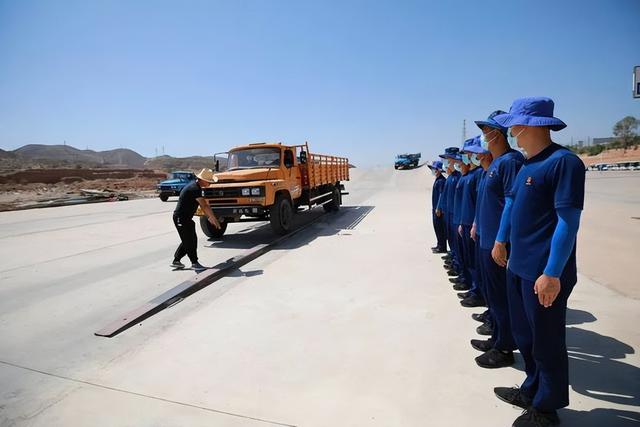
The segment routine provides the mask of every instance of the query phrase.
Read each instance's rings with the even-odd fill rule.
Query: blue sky
[[[515,97],[545,95],[556,100],[556,113],[569,127],[555,135],[557,143],[610,135],[613,124],[626,115],[640,116],[640,100],[631,99],[632,66],[640,64],[640,0],[566,1],[320,1],[192,1],[54,1],[0,0],[0,149],[14,149],[28,143],[61,144],[100,150],[127,146],[149,157],[164,146],[166,153],[177,156],[210,154],[240,144],[262,141],[310,142],[312,151],[349,156],[353,163],[365,165],[389,163],[396,152],[421,151],[425,157],[434,157],[442,147],[461,143],[463,120],[467,119],[467,136],[478,133],[472,122],[499,108],[507,110]]]

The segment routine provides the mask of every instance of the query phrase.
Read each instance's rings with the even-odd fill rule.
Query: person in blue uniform
[[[445,187],[438,203],[438,211],[444,216],[447,234],[447,240],[452,253],[445,262],[445,267],[448,271],[448,276],[460,276],[461,264],[457,247],[456,233],[453,226],[453,216],[455,188],[460,177],[460,173],[455,170],[453,161],[460,158],[458,147],[449,147],[445,149],[445,153],[439,156],[443,159],[443,167],[445,167],[448,175],[445,182]]]
[[[480,235],[478,229],[478,225],[480,222],[480,216],[482,209],[482,204],[485,188],[487,171],[492,163],[493,159],[490,151],[482,146],[483,139],[481,134],[480,139],[480,146],[474,144],[466,149],[471,154],[470,159],[474,164],[478,164],[482,170],[477,186],[476,207],[473,224],[471,228],[470,235],[475,244],[476,276],[478,283],[478,288],[487,306],[487,310],[482,313],[473,313],[471,317],[475,320],[485,324],[492,325],[492,321],[490,311],[489,301],[484,280],[484,274],[482,268],[480,244]],[[476,342],[481,340],[472,340],[472,345]]]
[[[471,286],[468,292],[459,296],[463,297],[461,305],[465,307],[480,307],[486,305],[483,295],[480,289],[481,283],[477,266],[475,241],[471,236],[471,230],[473,226],[476,211],[477,201],[477,194],[478,184],[483,172],[475,152],[481,150],[480,143],[480,135],[479,136],[466,140],[463,146],[461,155],[462,159],[463,167],[467,172],[464,176],[464,182],[461,205],[460,224],[458,231],[460,235],[463,249],[463,257],[467,277]]]
[[[467,267],[467,263],[465,260],[465,254],[462,237],[460,231],[461,218],[463,207],[463,194],[466,186],[469,167],[463,164],[461,155],[459,153],[456,158],[452,160],[455,170],[460,176],[455,186],[453,202],[453,213],[451,221],[453,226],[452,231],[458,258],[457,259],[459,267],[458,271],[460,275],[455,282],[464,284],[467,290],[471,288],[472,282],[470,272]]]
[[[436,246],[431,248],[434,253],[447,253],[446,232],[446,227],[442,214],[437,215],[437,206],[441,195],[444,189],[445,182],[445,178],[442,171],[443,166],[441,161],[434,161],[431,165],[427,165],[431,171],[434,177],[434,181],[432,189],[432,221],[437,241]]]
[[[493,252],[495,262],[506,267],[508,255],[508,293],[513,336],[525,362],[526,379],[519,388],[497,387],[493,390],[499,398],[527,410],[513,422],[515,427],[539,427],[559,424],[557,409],[567,406],[569,402],[568,359],[565,334],[567,301],[577,280],[576,253],[576,238],[584,200],[585,168],[583,163],[574,153],[552,141],[550,132],[563,129],[567,125],[554,116],[554,103],[550,98],[536,97],[518,99],[513,102],[509,113],[496,115],[493,119],[502,126],[509,128],[508,135],[511,146],[522,150],[526,159],[515,180],[511,193],[507,198]],[[510,242],[510,254],[505,247]]]
[[[511,330],[511,323],[507,293],[507,272],[505,266],[496,263],[491,254],[495,241],[505,204],[505,198],[510,196],[514,180],[524,161],[522,154],[510,148],[506,136],[507,129],[496,122],[494,117],[505,112],[499,110],[494,112],[485,120],[476,122],[482,131],[482,146],[491,152],[493,160],[487,172],[481,203],[480,221],[477,225],[480,236],[480,260],[490,313],[491,338],[484,340],[471,340],[471,346],[484,353],[476,358],[476,363],[483,368],[499,368],[509,366],[514,363],[513,351],[516,347]]]

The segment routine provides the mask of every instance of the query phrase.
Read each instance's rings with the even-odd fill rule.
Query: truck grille
[[[203,196],[207,198],[222,198],[237,197],[241,197],[241,188],[226,188],[220,189],[204,188],[203,191]]]

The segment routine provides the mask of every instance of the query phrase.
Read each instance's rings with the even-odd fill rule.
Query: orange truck
[[[221,223],[221,229],[213,228],[200,208],[196,214],[200,216],[200,224],[205,236],[217,238],[222,237],[230,222],[242,222],[269,221],[275,233],[285,235],[291,230],[294,214],[306,207],[322,206],[326,212],[338,211],[342,202],[342,196],[347,194],[343,183],[349,180],[349,163],[347,158],[310,153],[307,142],[303,145],[289,145],[265,143],[260,143],[236,147],[225,153],[219,153],[214,156],[214,182],[202,190],[204,197]]]

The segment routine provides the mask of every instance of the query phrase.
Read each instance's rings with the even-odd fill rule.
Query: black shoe
[[[452,283],[457,284],[461,283],[465,283],[464,277],[454,277],[456,278],[451,278],[448,280]]]
[[[469,298],[473,296],[475,296],[470,292],[461,292],[457,294],[458,298],[459,298],[462,300]]]
[[[451,260],[452,258],[452,256],[447,252],[443,257],[442,255],[442,259],[445,260]]]
[[[556,412],[542,412],[532,407],[525,410],[513,423],[512,427],[549,427],[558,425],[560,421]]]
[[[515,363],[513,353],[512,351],[504,352],[500,350],[494,348],[475,358],[476,363],[481,367],[491,369],[496,368],[500,368],[510,366]]]
[[[472,319],[477,321],[483,323],[487,322],[489,319],[489,313],[487,309],[486,311],[480,314],[478,313],[474,313],[471,315]]]
[[[533,399],[525,395],[521,392],[520,388],[516,387],[495,387],[494,390],[495,395],[501,400],[512,405],[519,407],[523,409],[528,409],[531,405]]]
[[[477,296],[473,295],[470,296],[462,300],[460,303],[463,307],[473,308],[474,307],[482,307],[486,306],[486,305],[483,299]]]
[[[492,349],[495,343],[493,339],[489,338],[490,339],[484,340],[472,339],[470,342],[472,347],[477,350],[479,351],[486,352]]]
[[[470,286],[465,283],[458,283],[453,286],[453,289],[457,291],[466,291],[470,290]]]
[[[446,253],[446,250],[441,248],[439,249],[433,250],[433,253],[438,254]]]
[[[185,265],[179,261],[178,260],[174,260],[170,265],[172,268],[177,269],[184,269],[185,267]]]
[[[196,263],[192,263],[191,269],[192,268],[196,273],[200,273],[208,269],[208,267],[206,267],[197,262]]]
[[[477,333],[480,335],[486,336],[490,336],[493,334],[493,330],[492,326],[487,323],[485,323],[476,328]]]
[[[450,276],[459,276],[460,274],[459,272],[454,269],[451,269],[446,273]]]

